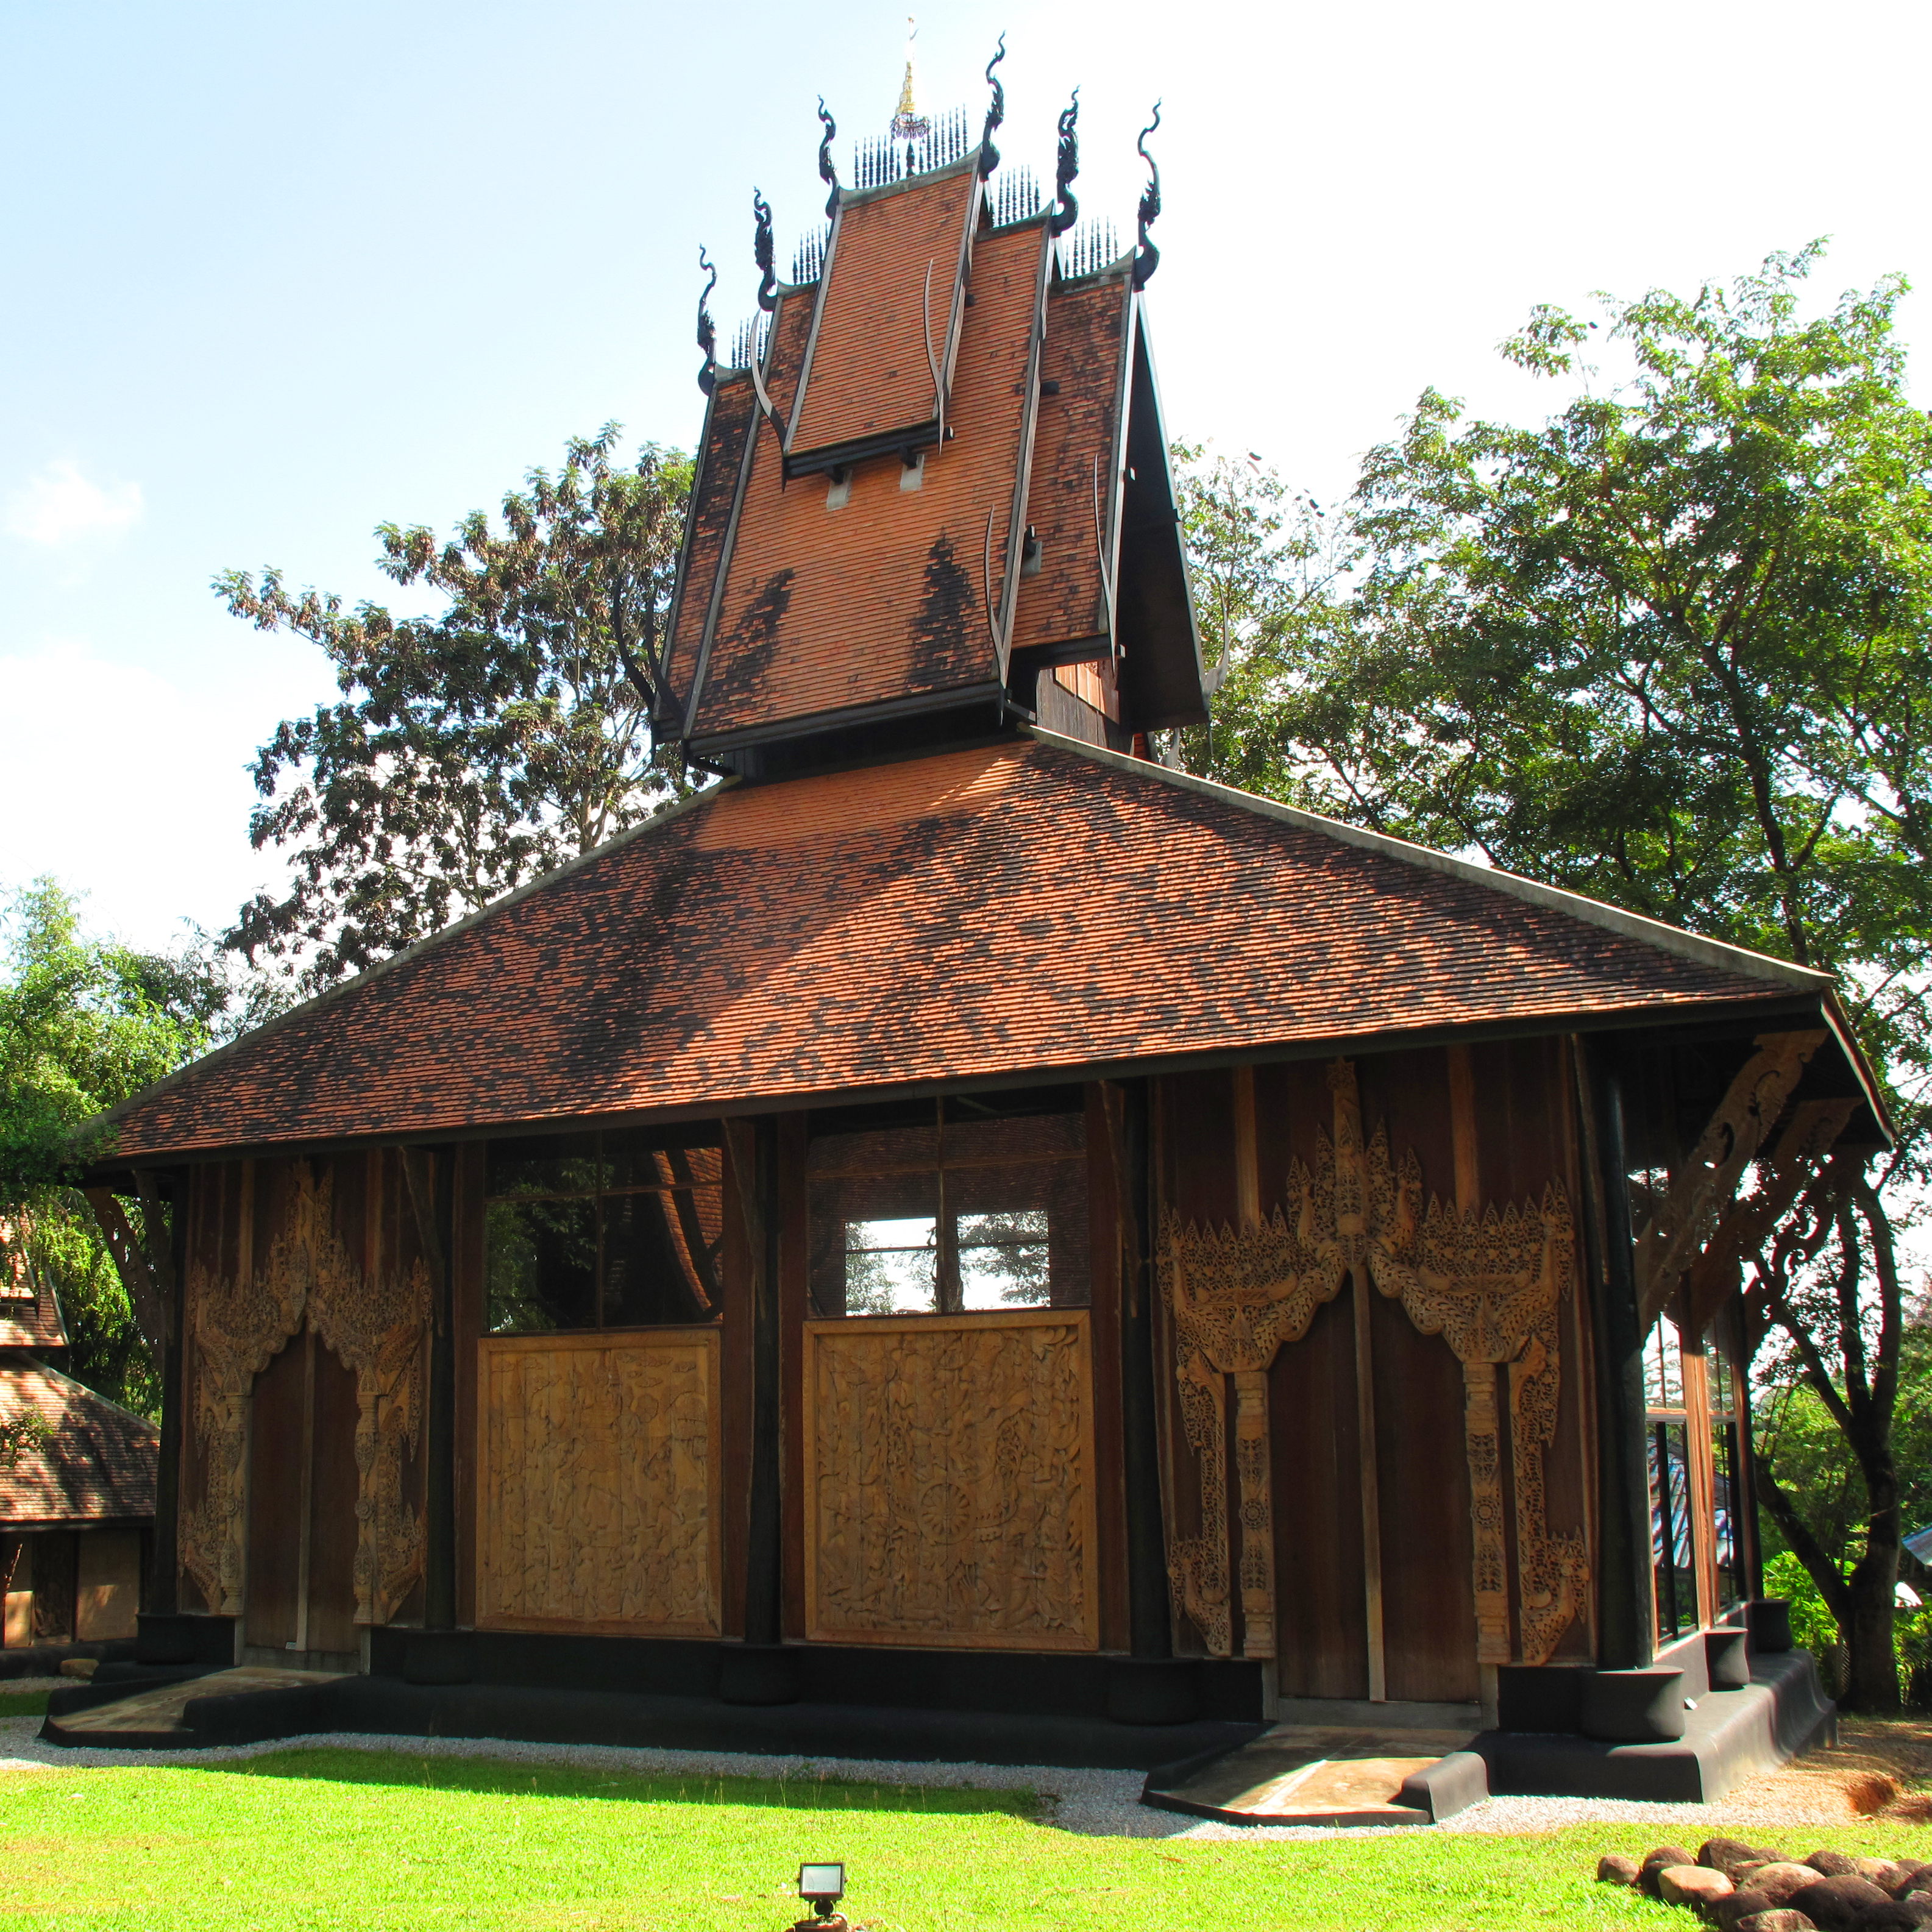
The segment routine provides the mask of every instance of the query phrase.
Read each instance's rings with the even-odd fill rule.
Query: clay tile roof
[[[0,1464],[0,1524],[71,1527],[106,1522],[132,1522],[152,1519],[155,1507],[159,1432],[154,1425],[111,1402],[69,1377],[35,1360],[0,1359],[0,1419],[35,1414],[50,1428],[51,1436],[40,1448],[24,1453],[10,1468]]]
[[[113,1112],[122,1158],[370,1136],[422,1136],[490,1125],[659,1109],[709,1110],[912,1084],[1046,1076],[1220,1053],[1366,1049],[1460,1028],[1535,1030],[1823,998],[1824,976],[1134,760],[1036,734],[992,746],[768,784],[718,787],[140,1095]]]
[[[37,1275],[27,1256],[24,1232],[17,1222],[0,1216],[0,1348],[64,1348],[68,1342],[56,1296],[45,1280]]]
[[[1009,552],[1015,552],[1033,398],[1028,380],[1048,259],[1043,226],[982,236],[974,253],[972,307],[960,342],[946,443],[927,452],[918,489],[902,488],[903,466],[891,454],[854,466],[844,506],[830,508],[828,481],[814,476],[784,481],[775,436],[762,429],[754,442],[716,623],[696,699],[690,735],[697,747],[733,733],[922,694],[993,687],[1000,676],[986,592],[998,614],[1007,604]],[[788,302],[778,319],[787,367],[802,304]]]
[[[928,336],[943,374],[979,188],[976,154],[968,162],[880,193],[841,200],[818,295],[817,325],[789,443],[795,453],[825,448],[928,424],[937,414]]]
[[[1026,517],[1042,542],[1042,568],[1022,580],[1012,639],[1014,650],[1103,635],[1108,628],[1100,568],[1104,532],[1112,530],[1118,468],[1115,452],[1124,411],[1131,285],[1122,277],[1056,288],[1049,297],[1041,365],[1042,383],[1058,384],[1058,394],[1043,394],[1039,410]]]
[[[746,436],[756,418],[756,396],[749,376],[720,380],[710,400],[691,504],[676,606],[672,614],[664,662],[664,677],[670,697],[680,713],[688,704],[699,646],[736,494]]]

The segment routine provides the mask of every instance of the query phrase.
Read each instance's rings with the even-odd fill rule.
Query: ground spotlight
[[[810,1916],[797,1922],[792,1932],[847,1932],[847,1920],[833,1910],[844,1894],[845,1868],[842,1862],[812,1862],[800,1864],[798,1882],[798,1894],[810,1908]]]

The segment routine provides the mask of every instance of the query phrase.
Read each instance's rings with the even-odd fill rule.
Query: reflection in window
[[[720,1315],[718,1268],[722,1240],[722,1149],[700,1134],[632,1132],[500,1142],[490,1148],[486,1177],[487,1332],[509,1334],[710,1322]]]
[[[997,1311],[1018,1307],[1085,1306],[1088,1298],[1084,1120],[1078,1110],[1000,1117],[984,1102],[958,1100],[903,1113],[895,1121],[826,1126],[814,1135],[810,1155],[812,1306],[820,1317]]]
[[[1697,1626],[1698,1618],[1692,1544],[1688,1436],[1684,1422],[1654,1421],[1648,1430],[1653,1524],[1653,1561],[1660,1634],[1672,1637]]]

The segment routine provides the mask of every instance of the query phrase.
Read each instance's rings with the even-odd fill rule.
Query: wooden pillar
[[[433,1310],[425,1476],[424,1628],[448,1630],[456,1627],[457,1517],[455,1485],[457,1415],[453,1258],[455,1246],[455,1148],[443,1148],[429,1152],[405,1148],[401,1154],[419,1240],[431,1276]]]
[[[1597,1435],[1598,1633],[1597,1664],[1610,1669],[1643,1667],[1654,1658],[1651,1514],[1646,1444],[1642,1332],[1639,1324],[1621,1073],[1613,1042],[1571,1036],[1576,1084],[1586,1213],[1582,1217],[1590,1293]]]
[[[1161,1659],[1172,1654],[1172,1636],[1157,1438],[1153,1300],[1154,1292],[1149,1082],[1141,1078],[1109,1088],[1106,1118],[1114,1141],[1116,1185],[1120,1202],[1121,1400],[1130,1650],[1135,1658]]]
[[[754,1124],[750,1256],[752,1282],[753,1392],[744,1639],[752,1645],[776,1645],[782,1640],[782,1531],[780,1486],[781,1365],[778,1277],[780,1216],[777,1122],[764,1117]]]
[[[176,1170],[169,1187],[170,1226],[166,1242],[151,1241],[149,1256],[162,1296],[165,1322],[164,1359],[158,1365],[161,1388],[162,1412],[157,1476],[156,1510],[143,1606],[158,1616],[178,1613],[178,1541],[180,1466],[184,1439],[183,1415],[183,1340],[190,1199],[190,1170]],[[143,1185],[144,1224],[147,1225],[148,1198],[159,1197]]]

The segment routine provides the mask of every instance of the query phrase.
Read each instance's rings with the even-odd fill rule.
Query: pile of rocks
[[[1600,1881],[1634,1886],[1667,1903],[1690,1906],[1720,1932],[1913,1932],[1913,1928],[1932,1926],[1932,1863],[1861,1858],[1822,1849],[1802,1862],[1730,1838],[1707,1840],[1695,1856],[1676,1846],[1656,1847],[1640,1861],[1616,1854],[1600,1860],[1597,1876]]]

